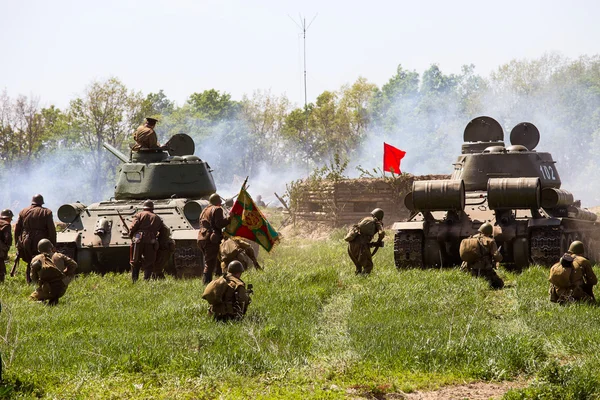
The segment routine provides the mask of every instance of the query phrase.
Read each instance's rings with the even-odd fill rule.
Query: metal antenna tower
[[[318,14],[318,12],[307,25],[306,22],[306,18],[299,14],[299,22],[298,22],[288,15],[288,16],[298,27],[302,31],[303,39],[303,53],[304,75],[304,97],[305,111],[307,108],[307,79],[306,56],[306,33],[314,21]]]

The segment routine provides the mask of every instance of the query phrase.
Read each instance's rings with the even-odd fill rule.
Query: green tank
[[[429,181],[416,181],[403,201],[411,213],[407,221],[394,223],[392,227],[395,231],[394,248],[395,265],[399,268],[414,267],[442,267],[460,264],[459,248],[461,240],[474,234],[483,223],[488,222],[494,226],[494,237],[507,265],[518,269],[533,264],[549,266],[556,262],[574,240],[581,240],[585,245],[585,255],[592,261],[600,262],[600,224],[595,213],[582,208],[569,191],[561,188],[561,181],[554,161],[550,153],[534,151],[540,139],[539,131],[533,124],[525,122],[517,125],[511,130],[509,146],[505,146],[503,128],[492,118],[483,116],[474,119],[465,127],[462,153],[454,164],[454,170],[449,180]]]
[[[103,146],[123,162],[118,168],[114,198],[87,206],[79,202],[62,205],[57,212],[58,219],[66,224],[66,228],[57,234],[57,249],[78,261],[80,271],[105,273],[111,271],[124,271],[129,269],[129,253],[130,241],[127,231],[134,215],[142,210],[144,201],[149,199],[154,202],[154,211],[170,229],[175,245],[175,250],[167,265],[167,271],[181,277],[202,275],[203,260],[196,242],[201,211],[208,205],[208,197],[217,191],[208,163],[194,155],[194,142],[188,135],[179,134],[172,137],[163,149],[142,149],[127,156],[108,144]]]

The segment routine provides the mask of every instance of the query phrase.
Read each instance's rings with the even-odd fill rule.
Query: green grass
[[[378,396],[387,392],[435,389],[443,385],[473,381],[529,380],[529,387],[507,393],[506,398],[589,398],[600,394],[600,308],[586,305],[563,307],[547,302],[547,269],[534,267],[519,274],[500,271],[508,286],[502,291],[489,290],[486,282],[471,277],[455,269],[395,271],[391,246],[383,247],[376,256],[374,273],[370,277],[355,276],[340,232],[336,231],[329,240],[311,242],[298,239],[287,239],[270,255],[260,252],[265,272],[250,271],[242,278],[254,284],[255,292],[247,317],[240,323],[214,323],[207,315],[207,306],[201,298],[203,287],[199,280],[173,280],[131,283],[128,275],[78,276],[56,308],[27,300],[33,288],[26,285],[24,277],[10,278],[1,286],[0,343],[4,370],[4,385],[0,387],[0,396],[15,398],[168,398],[347,398],[350,389],[365,396]]]

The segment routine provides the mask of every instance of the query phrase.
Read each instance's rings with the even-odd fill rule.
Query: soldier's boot
[[[212,281],[212,274],[204,271],[202,280],[204,285],[206,285]]]
[[[135,283],[139,278],[140,267],[136,265],[133,265],[131,266],[132,270],[132,282]]]
[[[53,299],[49,299],[47,304],[49,305],[47,306],[55,306],[57,305],[59,300],[57,299],[59,298],[55,298]]]
[[[26,282],[29,284],[33,283],[32,282],[30,275],[31,267],[31,263],[28,263],[26,269]]]
[[[149,269],[144,271],[144,280],[150,280],[152,276],[152,269]]]

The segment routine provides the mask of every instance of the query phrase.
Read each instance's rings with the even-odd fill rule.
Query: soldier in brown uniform
[[[13,215],[12,211],[9,209],[5,209],[0,212],[0,282],[4,282],[6,274],[6,267],[5,263],[8,257],[8,252],[12,244],[12,230],[11,223]]]
[[[170,230],[167,226],[163,224],[163,228],[159,232],[158,241],[159,247],[156,258],[156,261],[154,265],[152,274],[152,278],[157,279],[165,279],[164,271],[170,258],[174,254],[176,245],[170,234]]]
[[[497,289],[503,288],[504,284],[503,280],[498,276],[494,269],[496,263],[502,261],[502,256],[499,252],[495,241],[493,238],[493,226],[488,223],[484,223],[479,227],[479,232],[467,239],[463,239],[461,243],[461,249],[468,247],[472,254],[476,254],[475,259],[469,262],[464,260],[460,269],[469,272],[472,276],[481,277],[487,280],[492,288]]]
[[[262,269],[257,260],[253,249],[251,245],[240,237],[232,237],[226,234],[221,244],[219,256],[221,263],[221,268],[223,273],[227,272],[227,267],[232,261],[236,260],[241,262],[245,270],[253,266],[254,266],[258,269]]]
[[[133,222],[129,230],[129,235],[132,240],[130,252],[131,256],[130,261],[132,268],[132,278],[133,282],[137,281],[139,277],[140,267],[144,272],[144,280],[148,280],[151,278],[159,247],[158,238],[158,234],[164,226],[162,219],[153,212],[154,208],[154,203],[148,199],[143,205],[143,211],[136,214],[133,218]]]
[[[560,261],[551,268],[550,273],[550,279],[551,283],[549,292],[550,296],[550,301],[563,304],[568,302],[577,301],[595,302],[595,298],[592,287],[598,283],[597,277],[593,271],[592,266],[589,260],[583,256],[584,252],[584,244],[580,241],[574,241],[570,246],[568,252],[562,257]],[[560,273],[564,279],[556,276]]]
[[[218,263],[218,258],[221,241],[223,237],[222,229],[228,225],[230,221],[230,217],[225,218],[220,196],[216,193],[211,195],[209,199],[210,205],[203,210],[200,216],[200,228],[197,243],[203,255],[204,260],[203,283],[207,284],[212,281],[213,274],[221,275],[221,269]]]
[[[133,137],[136,143],[132,148],[133,151],[137,151],[142,148],[146,148],[151,149],[160,147],[157,140],[157,136],[154,129],[158,120],[153,118],[146,118],[146,123],[138,127],[134,133]]]
[[[251,285],[247,288],[244,282],[240,279],[245,267],[238,261],[234,261],[229,264],[227,268],[229,272],[225,275],[210,283],[206,288],[202,297],[210,303],[209,314],[213,315],[215,321],[220,321],[241,320],[246,313],[247,308],[251,301],[249,296],[252,292]]]
[[[31,280],[38,285],[37,289],[30,295],[31,299],[39,301],[48,301],[48,305],[54,305],[58,303],[58,299],[64,295],[69,284],[75,275],[78,266],[76,262],[64,254],[55,251],[53,244],[47,239],[41,239],[38,244],[38,248],[39,254],[32,260],[31,267]]]
[[[56,231],[53,219],[52,211],[43,207],[44,201],[42,194],[36,194],[32,199],[31,205],[21,211],[15,228],[15,237],[16,245],[22,260],[27,263],[26,276],[27,282],[30,283],[30,276],[31,262],[34,256],[38,255],[37,245],[41,239],[49,239],[53,246],[56,242]]]
[[[384,213],[382,209],[376,208],[371,212],[371,216],[363,218],[358,224],[353,226],[346,238],[348,242],[348,253],[356,268],[355,274],[370,274],[372,270],[373,266],[371,247],[376,246],[381,246],[385,235],[382,223]],[[376,233],[379,241],[372,243],[371,242]]]

